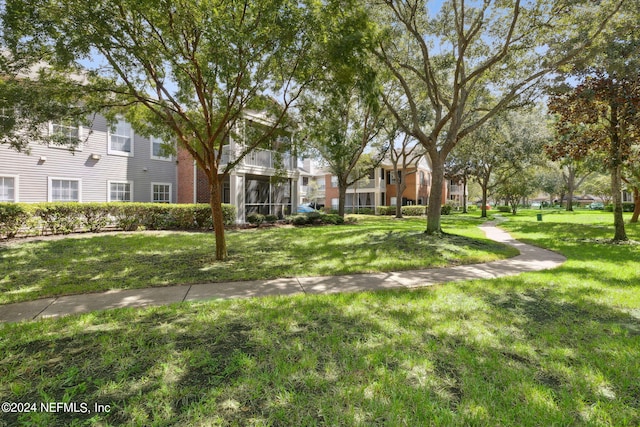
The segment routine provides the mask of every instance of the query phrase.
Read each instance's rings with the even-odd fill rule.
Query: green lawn
[[[472,217],[453,216],[445,218],[444,227],[456,235],[430,237],[425,235],[426,221],[418,218],[400,220],[384,217],[365,217],[354,225],[290,228],[269,228],[229,231],[227,235],[230,260],[223,263],[214,261],[215,243],[213,233],[191,233],[177,232],[104,234],[77,238],[16,243],[0,249],[0,304],[68,294],[180,284],[232,281],[406,270],[490,261],[516,255],[514,249],[487,240],[477,226],[483,222]]]
[[[609,219],[586,214],[549,214],[536,223],[534,211],[525,211],[502,225],[517,237],[564,253],[569,261],[557,269],[498,279],[447,284],[419,290],[189,303],[145,309],[120,309],[63,318],[0,326],[0,396],[4,402],[85,402],[91,410],[94,404],[110,405],[110,413],[46,413],[0,414],[7,425],[298,425],[570,426],[640,426],[640,244],[611,245],[605,241],[613,235]],[[640,242],[640,227],[628,225],[629,237]]]

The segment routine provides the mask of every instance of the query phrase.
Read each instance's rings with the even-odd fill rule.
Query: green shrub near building
[[[176,230],[205,230],[212,229],[211,210],[209,204],[169,204],[147,203],[59,203],[0,203],[0,237],[11,238],[17,235],[66,234],[73,232],[98,232],[108,228],[132,231],[142,228],[153,230],[169,229]],[[228,225],[234,223],[236,216],[236,206],[223,204],[224,223]]]

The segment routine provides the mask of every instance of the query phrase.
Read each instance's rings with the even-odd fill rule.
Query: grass
[[[486,240],[477,226],[482,222],[477,218],[452,216],[445,219],[444,226],[457,234],[438,237],[425,236],[425,219],[414,218],[400,221],[384,217],[365,217],[356,225],[292,228],[267,228],[231,231],[227,233],[230,260],[223,263],[214,261],[215,241],[211,233],[163,232],[150,234],[128,233],[89,235],[85,237],[15,243],[0,249],[0,304],[32,300],[37,298],[109,290],[198,283],[378,272],[428,268],[489,261],[515,255],[514,249]]]
[[[49,320],[0,326],[0,400],[20,402],[86,402],[91,409],[94,404],[110,405],[110,413],[46,413],[0,414],[7,425],[314,425],[554,426],[640,426],[640,246],[636,244],[612,245],[606,242],[613,230],[609,222],[588,215],[559,213],[536,222],[535,213],[525,211],[502,225],[518,238],[562,252],[570,259],[557,269],[498,279],[447,284],[419,290],[316,296],[274,297],[245,300],[187,303],[144,309],[120,309]],[[640,227],[628,225],[630,238],[640,241]]]

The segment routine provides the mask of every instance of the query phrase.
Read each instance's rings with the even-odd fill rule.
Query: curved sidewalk
[[[453,267],[370,274],[361,274],[338,276],[291,278],[257,281],[236,282],[184,285],[128,290],[114,290],[101,293],[84,294],[42,299],[20,303],[0,305],[0,322],[14,322],[67,315],[114,308],[162,305],[186,301],[217,299],[243,298],[274,295],[317,294],[344,292],[371,291],[386,289],[408,289],[455,281],[494,278],[557,267],[567,260],[564,256],[548,250],[516,241],[506,232],[488,223],[480,227],[489,239],[510,245],[518,249],[521,254],[512,258],[481,264],[462,265]]]

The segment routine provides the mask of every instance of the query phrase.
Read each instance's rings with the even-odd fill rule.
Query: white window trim
[[[128,202],[133,202],[134,200],[134,192],[133,181],[108,180],[107,181],[107,198],[108,202],[112,202],[115,201],[111,199],[111,185],[112,183],[119,184],[129,184],[130,188],[130,192],[131,198]],[[120,200],[116,200],[117,203]]]
[[[77,181],[78,183],[78,202],[82,202],[82,178],[59,177],[55,177],[49,176],[48,179],[48,189],[47,202],[53,202],[52,197],[52,180]]]
[[[84,135],[83,134],[83,128],[81,125],[77,125],[79,143],[75,146],[74,151],[83,151],[84,146],[83,139]],[[67,144],[63,145],[57,145],[49,142],[48,147],[51,148],[65,150],[69,151],[70,147],[71,146]],[[62,124],[49,121],[48,128],[49,136],[53,136],[53,125],[67,126]]]
[[[166,157],[155,156],[153,152],[154,141],[160,141],[158,142],[163,143],[165,142],[161,139],[153,136],[149,138],[150,146],[150,159],[155,160],[166,161],[171,162],[169,161],[173,161],[173,155],[168,155],[170,156]]]
[[[13,178],[14,180],[14,200],[9,202],[10,203],[16,202],[15,203],[19,202],[19,175],[0,174],[0,178]]]
[[[123,118],[118,118],[117,121],[120,122],[124,122],[128,124],[130,128],[130,132],[131,146],[131,151],[129,152],[111,149],[111,139],[112,131],[111,126],[108,126],[107,133],[107,155],[113,155],[129,157],[134,157],[134,145],[135,147],[134,138],[134,133],[133,128],[130,123],[126,122]]]
[[[154,201],[154,185],[168,185],[169,187],[169,199],[168,203],[173,203],[172,187],[172,183],[162,182],[151,182],[151,196],[150,201],[154,203],[163,203],[165,202],[160,202]]]

